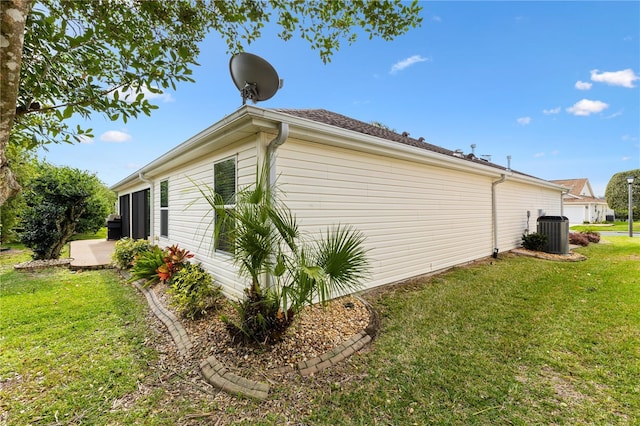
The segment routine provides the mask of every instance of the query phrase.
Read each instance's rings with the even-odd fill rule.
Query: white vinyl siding
[[[214,188],[214,164],[233,156],[236,160],[237,183],[240,188],[254,183],[256,166],[256,140],[252,139],[225,148],[185,165],[157,178],[157,193],[160,194],[160,181],[170,179],[170,200],[172,213],[169,218],[169,238],[161,238],[158,242],[161,247],[177,244],[195,254],[194,261],[199,262],[212,274],[216,283],[222,286],[227,295],[233,297],[241,296],[246,283],[237,276],[237,270],[229,254],[212,250],[213,214],[209,205],[198,190],[198,186]],[[156,214],[156,234],[159,234],[160,215],[159,210]]]
[[[176,243],[196,254],[194,261],[201,262],[228,296],[241,297],[248,282],[240,277],[230,254],[212,249],[213,211],[198,190],[197,185],[214,187],[214,164],[232,157],[236,158],[237,190],[255,183],[258,161],[263,159],[267,145],[276,135],[279,119],[288,122],[291,136],[275,150],[275,173],[280,196],[297,217],[302,231],[316,238],[331,225],[352,225],[364,233],[371,263],[370,278],[364,285],[369,288],[440,270],[490,256],[494,248],[494,230],[497,234],[500,254],[521,245],[521,237],[526,228],[535,232],[539,209],[549,215],[561,215],[561,190],[541,180],[443,155],[441,163],[438,154],[346,131],[337,131],[318,123],[308,124],[284,115],[244,105],[240,110],[190,139],[141,170],[145,178],[153,182],[153,213],[151,234],[155,243],[162,247]],[[169,200],[168,237],[160,237],[160,187],[163,180],[169,181]],[[135,173],[117,186],[119,196],[150,187],[139,180],[140,173]],[[494,229],[492,211],[492,183],[500,178],[501,172],[506,174],[506,181],[495,185],[498,226]]]
[[[547,216],[559,216],[561,212],[561,196],[559,191],[538,187],[516,181],[508,177],[506,181],[496,186],[498,235],[498,246],[501,253],[520,246],[522,242],[522,235],[527,227],[527,210],[530,214],[528,225],[529,232],[536,232],[538,213],[541,209]]]
[[[421,164],[290,139],[278,151],[278,182],[288,206],[295,212],[304,231],[317,235],[328,226],[336,224],[351,224],[366,234],[372,268],[372,279],[366,286],[371,287],[434,271],[487,256],[491,253],[491,178],[484,177]]]

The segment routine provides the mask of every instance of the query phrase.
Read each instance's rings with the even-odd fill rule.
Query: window
[[[214,164],[214,191],[222,197],[224,204],[224,209],[227,214],[232,212],[235,207],[236,189],[237,185],[236,176],[236,158],[230,158]],[[221,251],[231,253],[233,249],[230,238],[230,234],[233,230],[233,222],[227,221],[221,228],[217,239],[215,242],[215,249]],[[217,212],[215,219],[217,221],[220,219]]]
[[[160,237],[168,237],[168,211],[169,201],[168,184],[168,180],[160,181]]]

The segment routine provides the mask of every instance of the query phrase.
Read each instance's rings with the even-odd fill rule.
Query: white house
[[[371,266],[371,278],[364,286],[371,288],[497,254],[520,246],[522,233],[527,229],[535,230],[538,210],[550,215],[561,215],[563,187],[468,155],[438,147],[417,139],[325,110],[282,110],[243,106],[111,187],[118,192],[124,237],[147,238],[162,246],[177,244],[192,251],[230,296],[241,296],[244,285],[223,247],[212,247],[207,226],[212,214],[193,183],[204,183],[228,193],[255,182],[256,166],[264,160],[269,160],[283,200],[296,215],[302,231],[315,233],[337,223],[353,225],[365,234]]]
[[[576,225],[586,223],[596,223],[605,222],[608,216],[613,217],[614,213],[609,207],[605,199],[596,197],[587,178],[582,178],[578,179],[553,180],[550,182],[566,187],[567,191],[564,196],[564,214],[569,220],[569,225]]]

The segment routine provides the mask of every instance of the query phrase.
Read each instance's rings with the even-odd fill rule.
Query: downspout
[[[288,123],[280,122],[278,135],[267,144],[267,159],[269,166],[267,181],[269,190],[270,188],[272,200],[275,198],[275,182],[277,177],[276,174],[276,152],[277,148],[284,144],[288,138],[289,134],[289,128]],[[266,274],[266,279],[267,287],[270,288],[275,286],[273,274]],[[275,261],[275,258],[270,260]]]
[[[154,223],[154,207],[155,203],[154,194],[154,181],[146,178],[142,172],[137,175],[141,181],[150,185],[150,201],[149,205],[150,223],[150,234],[149,238],[151,238],[151,244],[155,244],[154,236],[155,232]]]
[[[498,232],[497,209],[497,205],[496,186],[502,183],[506,180],[507,176],[506,174],[502,174],[500,179],[496,181],[492,182],[492,211],[493,233],[494,247],[492,257],[497,258],[499,250],[498,247]]]
[[[271,140],[267,146],[267,154],[269,163],[268,184],[272,189],[276,179],[276,158],[275,154],[278,147],[284,144],[288,138],[289,132],[289,128],[288,123],[280,122],[278,135],[272,140]]]

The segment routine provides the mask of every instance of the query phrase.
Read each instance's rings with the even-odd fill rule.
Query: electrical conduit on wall
[[[492,212],[493,232],[494,246],[492,255],[496,259],[499,251],[498,244],[498,233],[497,210],[497,205],[496,186],[506,181],[506,174],[502,174],[500,179],[492,182]]]

